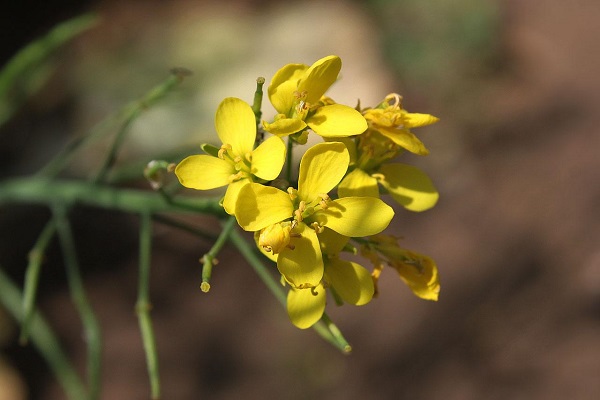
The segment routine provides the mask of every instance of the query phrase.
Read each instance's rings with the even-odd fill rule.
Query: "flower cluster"
[[[324,94],[338,78],[342,63],[338,56],[329,56],[316,61],[313,65],[289,64],[280,69],[272,79],[268,89],[269,99],[277,114],[272,122],[263,121],[257,128],[256,117],[259,113],[241,99],[227,98],[219,105],[214,125],[222,144],[220,148],[203,146],[208,154],[188,156],[176,166],[175,173],[184,187],[203,190],[227,186],[222,205],[227,213],[234,216],[242,229],[253,233],[258,249],[276,264],[284,285],[288,286],[287,308],[290,319],[299,328],[309,328],[323,316],[328,291],[337,304],[365,305],[374,297],[379,276],[385,265],[391,266],[414,293],[424,299],[437,300],[439,289],[437,268],[432,259],[400,247],[393,236],[382,234],[394,216],[394,209],[380,198],[389,194],[395,202],[410,211],[423,211],[435,206],[439,194],[426,174],[413,166],[392,161],[405,150],[418,155],[425,155],[429,152],[411,129],[434,123],[439,119],[427,114],[408,113],[402,106],[400,95],[391,94],[373,108],[351,107],[336,103]],[[323,141],[308,148],[303,154],[296,175],[291,152],[293,145],[305,145],[310,131],[322,137]],[[354,261],[359,253],[373,264],[373,272]],[[280,173],[287,162],[287,174]],[[272,135],[264,141],[264,131]]]

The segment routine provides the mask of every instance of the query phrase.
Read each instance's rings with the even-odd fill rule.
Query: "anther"
[[[313,222],[311,225],[312,229],[314,229],[316,233],[322,233],[324,231],[324,227],[320,225],[316,222]]]
[[[292,187],[288,187],[287,192],[289,195],[292,201],[295,201],[298,196],[297,194],[297,190]]]

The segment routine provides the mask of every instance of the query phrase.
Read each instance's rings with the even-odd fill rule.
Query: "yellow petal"
[[[409,210],[418,212],[426,210],[433,207],[436,203],[439,197],[438,193],[429,177],[423,172],[416,167],[404,164],[396,163],[394,164],[387,164],[380,167],[379,173],[385,177],[380,182],[390,193],[397,202]]]
[[[292,217],[293,211],[293,205],[289,196],[287,193],[273,187],[264,186],[257,183],[250,183],[243,186],[239,192],[235,210],[235,216],[240,226],[247,231],[257,231],[267,226],[284,220]]]
[[[320,283],[323,277],[324,267],[318,237],[314,230],[301,222],[294,228],[293,233],[302,235],[299,237],[292,237],[290,241],[290,247],[286,248],[279,253],[277,262],[277,266],[280,272],[293,287],[315,287]]]
[[[357,168],[347,175],[338,186],[338,195],[341,197],[379,197],[379,189],[377,180],[362,170]]]
[[[415,113],[407,113],[402,116],[405,122],[405,126],[409,128],[421,127],[435,123],[440,119],[432,115],[427,114]]]
[[[367,128],[367,123],[364,117],[356,110],[347,106],[339,104],[335,104],[319,107],[315,113],[305,120],[308,125],[316,134],[325,137],[344,137],[356,135],[363,133]]]
[[[348,242],[349,238],[338,233],[328,228],[324,228],[322,232],[318,233],[318,237],[320,242],[322,253],[331,256],[337,256]]]
[[[415,295],[423,299],[437,301],[440,290],[440,286],[437,266],[431,258],[423,255],[411,252],[406,252],[418,261],[417,265],[404,263],[400,262],[392,264],[402,279],[409,287]]]
[[[285,162],[286,154],[286,146],[283,140],[279,137],[273,136],[262,143],[252,152],[252,173],[259,178],[269,181],[277,178]]]
[[[321,285],[315,289],[291,289],[288,294],[287,299],[287,309],[291,322],[297,327],[301,329],[305,329],[310,327],[320,320],[325,309],[326,301],[326,291]]]
[[[215,128],[223,144],[231,144],[234,154],[242,156],[252,151],[256,137],[256,121],[255,116],[250,106],[242,100],[233,97],[224,99],[218,107],[215,119]]]
[[[349,137],[344,137],[330,138],[324,137],[323,139],[327,142],[343,142],[348,150],[350,157],[350,165],[354,165],[356,161],[357,157],[357,149],[356,142],[353,138]]]
[[[295,100],[294,93],[297,90],[299,81],[309,67],[303,64],[288,64],[276,72],[268,88],[268,96],[273,106],[278,113],[289,115],[290,111],[294,105]]]
[[[339,142],[328,142],[317,144],[307,150],[301,160],[299,172],[298,194],[301,199],[307,202],[313,201],[318,195],[330,192],[340,181],[348,169],[349,155],[345,145]]]
[[[229,177],[236,172],[233,164],[221,159],[207,155],[194,155],[186,158],[179,163],[175,169],[175,173],[182,185],[189,188],[201,190],[207,190],[227,185],[229,182]]]
[[[363,305],[368,303],[372,299],[374,292],[374,287],[373,280],[369,271],[357,263],[345,261],[335,258],[329,260],[326,265],[326,274],[329,279],[329,283],[346,303],[357,305]]]
[[[374,235],[384,230],[389,224],[394,215],[393,209],[386,204],[381,199],[370,197],[345,197],[330,202],[327,209],[322,209],[314,213],[309,219],[309,221],[315,221],[345,236],[352,237],[361,237]]]
[[[256,231],[255,233],[254,231],[254,239],[257,247],[260,252],[266,257],[272,261],[276,263],[277,262],[278,254],[273,254],[272,252],[266,251],[263,247],[258,244],[260,235],[260,231]]]
[[[425,155],[430,154],[428,150],[422,142],[411,132],[406,129],[400,129],[380,127],[374,128],[380,133],[388,138],[403,148],[415,154],[420,155]]]
[[[342,65],[341,59],[337,56],[328,56],[316,61],[305,73],[304,78],[299,82],[298,91],[300,92],[307,91],[306,103],[313,104],[320,100],[320,99],[331,85],[336,81]]]
[[[236,204],[241,188],[251,182],[247,179],[242,179],[230,183],[226,191],[223,201],[223,207],[228,214],[233,215],[235,214]]]
[[[301,131],[307,127],[306,123],[302,119],[296,118],[283,118],[277,120],[272,123],[268,123],[265,121],[263,121],[263,126],[266,131],[272,134],[280,136],[285,136]]]

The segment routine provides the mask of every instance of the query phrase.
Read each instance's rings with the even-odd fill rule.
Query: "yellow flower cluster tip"
[[[242,229],[253,232],[257,246],[265,256],[275,262],[284,283],[288,286],[287,309],[292,323],[300,328],[309,328],[322,317],[329,292],[337,304],[365,305],[373,298],[381,271],[386,264],[395,269],[414,294],[423,299],[437,300],[439,289],[437,267],[430,258],[400,247],[394,237],[382,234],[396,213],[384,200],[389,196],[399,205],[410,211],[424,211],[434,206],[439,195],[428,176],[416,167],[394,161],[404,150],[424,156],[429,152],[411,129],[438,122],[436,117],[426,114],[410,113],[403,109],[400,95],[391,94],[373,108],[354,108],[336,103],[324,94],[338,78],[342,63],[338,56],[327,56],[310,65],[288,63],[275,74],[268,88],[269,99],[277,114],[272,122],[263,121],[257,128],[255,113],[250,105],[238,98],[225,98],[216,111],[215,128],[222,145],[207,154],[189,156],[177,165],[175,172],[182,185],[189,188],[204,190],[227,186],[222,204],[227,213],[234,216]],[[294,145],[305,145],[310,131],[322,137],[324,141],[308,148],[302,157],[296,175],[292,158],[286,151]],[[356,262],[344,259],[344,254],[353,256],[358,252],[374,265],[372,272]],[[288,176],[280,176],[286,161]],[[264,141],[264,131],[273,135]]]

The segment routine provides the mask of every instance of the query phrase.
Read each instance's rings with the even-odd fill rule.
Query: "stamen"
[[[231,183],[243,178],[244,176],[243,172],[241,170],[239,173],[233,174],[228,177],[229,183]]]
[[[232,150],[232,146],[229,144],[222,144],[218,152],[218,157],[222,159],[224,159],[226,154],[228,153],[228,151]]]
[[[396,109],[400,109],[401,107],[402,100],[402,96],[396,93],[390,93],[392,94],[388,94],[385,98],[385,101],[392,107]],[[393,100],[393,102],[390,101]]]
[[[298,196],[297,194],[297,190],[292,187],[288,187],[287,192],[289,195],[292,201],[295,201]]]
[[[313,230],[315,230],[316,233],[322,233],[324,231],[324,227],[320,225],[316,222],[314,222],[310,225]]]

